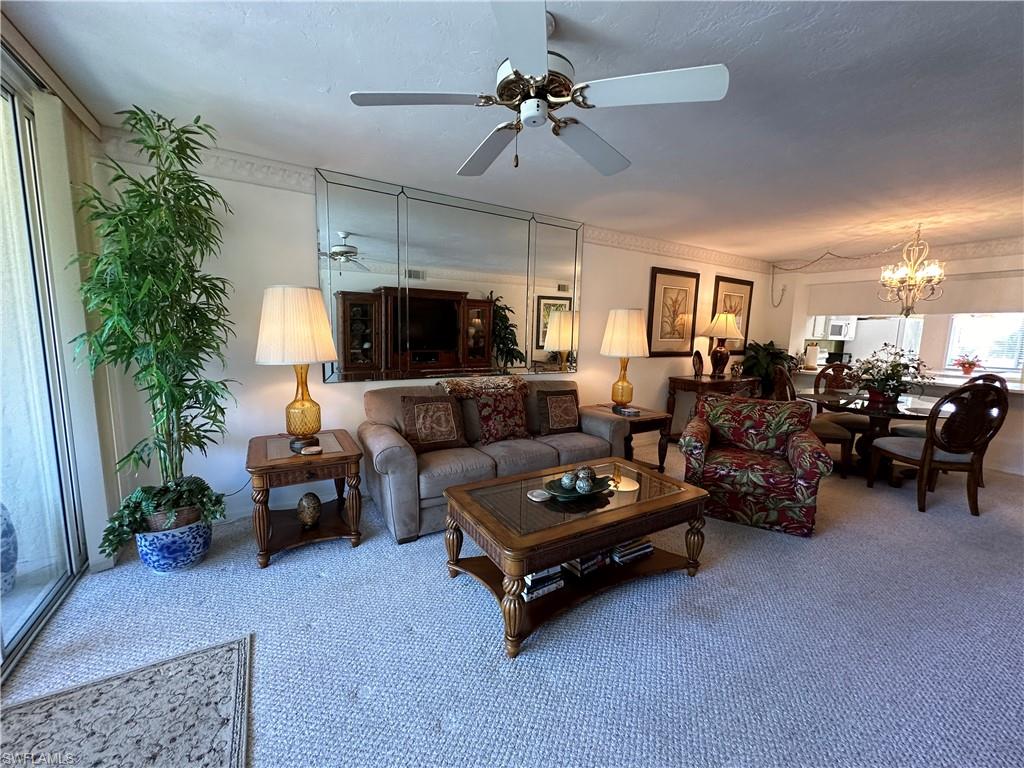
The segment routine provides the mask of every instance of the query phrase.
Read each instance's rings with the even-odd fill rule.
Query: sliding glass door
[[[44,617],[69,586],[83,556],[74,502],[75,497],[60,367],[62,340],[56,336],[39,190],[38,162],[34,117],[29,98],[9,80],[6,70],[3,83],[0,173],[3,215],[0,223],[0,413],[2,420],[0,435],[0,566],[3,575],[0,603],[3,667],[5,672]]]

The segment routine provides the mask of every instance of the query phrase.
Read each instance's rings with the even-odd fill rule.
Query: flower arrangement
[[[965,375],[970,375],[976,367],[980,366],[981,362],[981,358],[976,355],[962,354],[953,360],[953,364],[959,367]]]
[[[926,366],[920,358],[912,355],[896,345],[885,343],[880,350],[875,352],[865,359],[858,359],[852,364],[851,376],[860,383],[860,388],[871,393],[876,392],[887,398],[896,398],[907,389],[907,383],[922,383],[934,379],[925,372]]]

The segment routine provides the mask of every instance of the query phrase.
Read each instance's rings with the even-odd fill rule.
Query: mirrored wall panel
[[[576,369],[579,331],[579,295],[582,231],[580,223],[317,169],[316,184],[320,284],[331,318],[340,360],[324,367],[325,381],[332,382],[487,374],[505,372],[525,373]]]

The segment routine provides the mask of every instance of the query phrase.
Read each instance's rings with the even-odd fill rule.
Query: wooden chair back
[[[1008,386],[1006,380],[1001,376],[991,373],[987,373],[983,374],[980,374],[967,380],[966,385],[970,385],[976,383],[989,383],[997,385],[1004,391],[1008,393]]]
[[[961,387],[948,393],[936,402],[928,417],[926,443],[945,451],[959,454],[983,452],[1005,421],[1008,408],[1008,395],[997,383],[979,382]]]
[[[796,401],[796,392],[795,387],[787,369],[781,365],[777,365],[773,367],[773,386],[772,399],[778,401]]]
[[[858,384],[851,375],[852,367],[844,363],[833,363],[826,366],[819,371],[815,378],[813,386],[815,393],[830,389],[844,389],[855,388]]]

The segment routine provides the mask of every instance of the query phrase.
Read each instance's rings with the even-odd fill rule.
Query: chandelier
[[[906,317],[913,314],[915,303],[919,300],[925,301],[938,299],[942,294],[942,289],[939,285],[944,279],[944,264],[935,260],[928,260],[929,246],[920,236],[920,225],[914,239],[903,247],[901,263],[884,267],[881,274],[880,282],[884,289],[878,293],[880,300],[891,302],[900,302],[902,306],[901,314]]]

